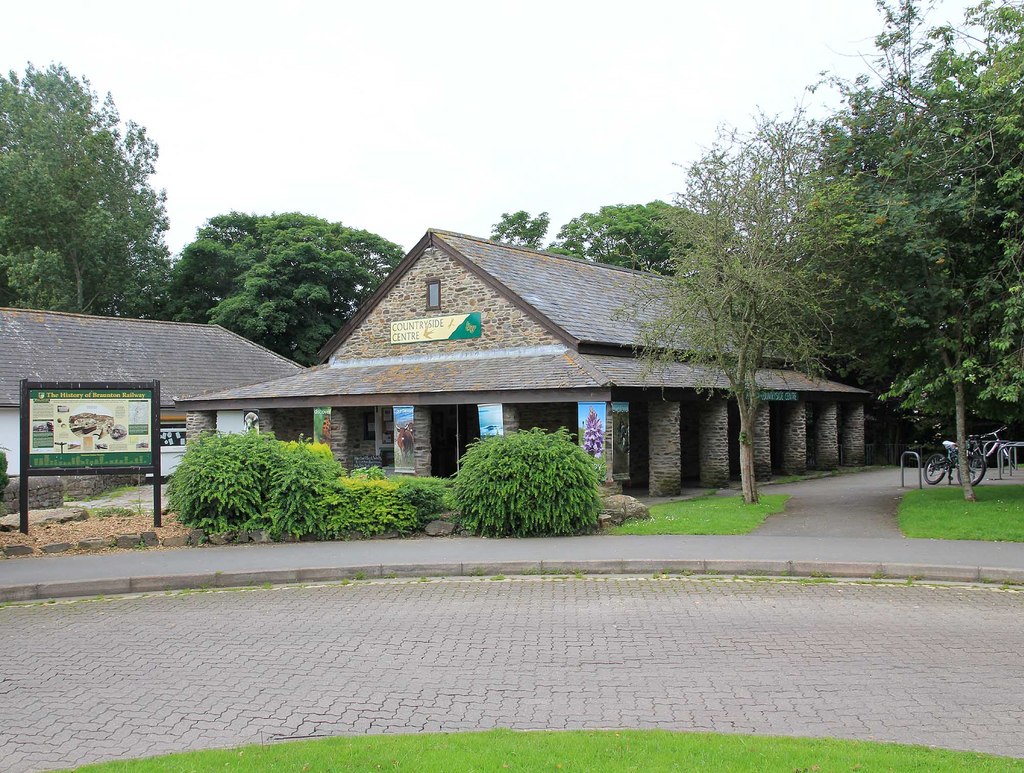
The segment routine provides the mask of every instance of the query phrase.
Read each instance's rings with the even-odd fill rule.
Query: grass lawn
[[[1000,486],[979,485],[974,490],[978,501],[974,503],[964,502],[962,488],[941,486],[929,489],[908,491],[902,502],[898,514],[900,528],[908,537],[997,541],[1024,541],[1024,485]]]
[[[316,773],[328,771],[415,771],[419,773],[457,773],[517,771],[552,771],[604,773],[623,771],[713,771],[717,773],[786,771],[859,771],[863,773],[886,771],[941,773],[945,771],[1024,771],[1024,760],[914,746],[820,739],[777,738],[661,731],[618,731],[520,732],[497,730],[482,733],[362,736],[334,738],[181,754],[143,760],[98,764],[77,769],[94,773],[126,772],[201,773],[208,771]]]
[[[768,515],[782,511],[790,495],[784,494],[761,494],[758,505],[746,505],[741,496],[706,496],[694,499],[655,505],[650,508],[652,519],[644,521],[630,521],[610,530],[609,534],[634,534],[647,535],[670,534],[706,535],[717,534],[743,534],[751,531],[761,524]]]

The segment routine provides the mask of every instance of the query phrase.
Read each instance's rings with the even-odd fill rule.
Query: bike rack
[[[923,469],[920,452],[915,451],[904,451],[901,455],[900,461],[901,481],[901,488],[905,487],[904,474],[906,466],[905,461],[908,456],[916,459],[919,482],[919,488],[923,489]]]

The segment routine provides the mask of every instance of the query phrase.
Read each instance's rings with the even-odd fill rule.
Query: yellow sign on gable
[[[481,334],[480,312],[397,321],[391,323],[391,344],[399,344],[462,339],[479,338]]]

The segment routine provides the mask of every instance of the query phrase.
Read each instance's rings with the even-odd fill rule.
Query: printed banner
[[[480,438],[497,435],[500,436],[504,434],[503,421],[503,411],[502,404],[480,404],[478,407],[478,413],[480,429]]]
[[[152,390],[86,389],[31,389],[29,393],[29,467],[34,468],[151,466],[153,462],[151,444]]]
[[[314,442],[330,445],[331,439],[331,407],[313,408],[313,431],[312,435]]]
[[[596,458],[603,458],[604,444],[604,436],[606,421],[606,402],[579,402],[578,407],[578,422],[579,442],[587,453]]]
[[[472,313],[397,321],[391,323],[391,343],[396,344],[479,338],[481,334],[481,317],[479,312]]]
[[[406,473],[415,473],[415,441],[414,406],[393,406],[394,422],[394,442],[395,460],[394,464],[395,472]]]
[[[630,461],[629,454],[630,450],[629,427],[629,402],[612,402],[613,455],[613,479],[619,480],[628,479],[630,475]]]

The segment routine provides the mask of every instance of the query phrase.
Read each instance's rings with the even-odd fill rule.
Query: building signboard
[[[760,401],[764,402],[787,401],[798,401],[798,394],[794,391],[770,390],[761,390],[758,395]]]
[[[481,337],[481,316],[479,312],[397,321],[391,322],[390,342],[394,344],[417,343],[447,340],[472,339]]]

